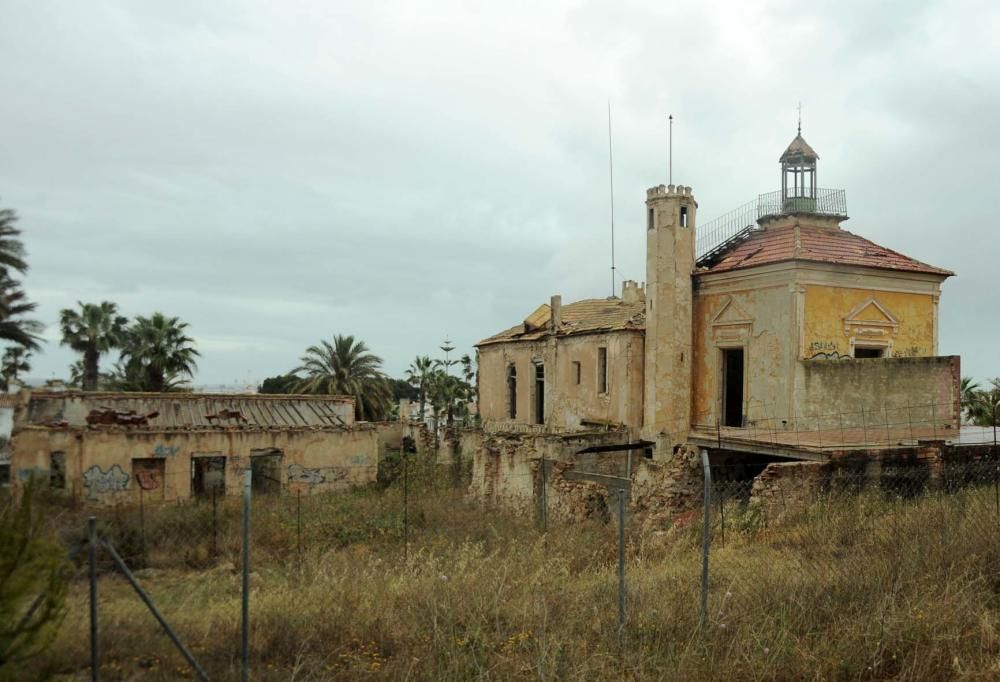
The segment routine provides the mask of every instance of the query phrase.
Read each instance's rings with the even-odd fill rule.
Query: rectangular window
[[[573,366],[575,382],[576,385],[580,385],[582,372],[581,363],[578,361],[573,361]]]
[[[283,454],[281,450],[273,448],[253,449],[250,453],[252,492],[260,494],[280,494],[282,487],[282,480],[281,475]]]
[[[744,391],[744,372],[745,362],[743,349],[722,349],[722,386],[723,390],[722,401],[722,422],[724,426],[738,428],[743,426],[744,405],[743,401]]]
[[[598,361],[597,365],[598,377],[598,392],[603,394],[608,392],[608,368],[607,347],[598,347]]]
[[[684,228],[688,227],[688,208],[685,206],[680,206],[680,227]]]
[[[50,487],[56,489],[65,489],[66,483],[65,454],[62,452],[50,452],[49,483]]]
[[[192,471],[191,492],[193,496],[225,495],[225,468],[226,458],[219,454],[192,455],[191,462]]]
[[[884,357],[884,348],[876,347],[855,347],[854,352],[854,357],[857,359],[863,359],[880,358]]]
[[[545,424],[544,399],[545,385],[544,368],[543,364],[537,364],[535,371],[535,424]]]
[[[654,229],[654,209],[649,208],[647,212],[647,229]]]

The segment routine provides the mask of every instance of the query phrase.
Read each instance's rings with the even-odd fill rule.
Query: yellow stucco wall
[[[806,285],[805,290],[805,306],[801,354],[801,358],[851,356],[851,338],[859,345],[889,343],[891,357],[927,357],[935,354],[934,297],[927,294],[816,285]],[[873,306],[868,306],[857,315],[858,322],[845,331],[845,318],[869,299],[876,299],[899,323],[894,327],[885,325],[887,318]],[[871,325],[866,333],[863,322],[869,320],[882,324]]]
[[[733,289],[717,293],[698,292],[694,304],[694,355],[691,423],[712,426],[720,416],[722,368],[722,348],[743,348],[745,355],[745,377],[744,412],[748,420],[756,420],[787,411],[790,382],[790,355],[793,351],[794,339],[792,335],[794,304],[787,283],[782,282],[763,286],[759,284],[743,289]]]

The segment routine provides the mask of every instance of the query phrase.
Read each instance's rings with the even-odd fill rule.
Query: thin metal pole
[[[242,576],[241,669],[243,682],[248,682],[249,678],[249,545],[252,480],[252,468],[248,467],[244,473],[243,494],[242,549]]]
[[[673,184],[672,181],[672,127],[673,117],[671,113],[668,117],[668,184]]]
[[[404,562],[408,561],[408,461],[407,452],[402,452],[403,462],[403,524],[404,546]]]
[[[542,470],[541,497],[542,506],[541,515],[543,533],[547,533],[547,462],[543,455],[541,460]]]
[[[140,524],[141,530],[140,534],[141,546],[141,557],[142,565],[146,566],[146,541],[145,532],[144,509],[144,489],[140,484],[139,488],[140,504]]]
[[[618,491],[619,513],[619,536],[618,541],[619,547],[618,566],[619,588],[619,642],[621,645],[624,633],[626,600],[625,591],[625,532],[624,534],[626,509],[625,500],[625,489],[620,487]]]
[[[98,632],[97,591],[96,568],[96,546],[97,542],[96,525],[96,519],[93,515],[88,520],[88,554],[89,576],[89,589],[90,599],[89,604],[90,626],[91,662],[91,680],[95,682],[99,681],[99,655]]]
[[[993,447],[992,451],[994,462],[995,503],[998,520],[1000,522],[1000,459],[998,459],[997,446],[997,405],[995,402],[992,409],[993,425]]]
[[[298,489],[296,497],[297,511],[297,548],[299,568],[301,572],[302,564],[302,548],[301,527],[302,523],[301,516],[301,489]]]
[[[612,281],[611,294],[612,298],[616,292],[615,267],[615,246],[614,223],[614,199],[613,176],[613,155],[612,132],[611,105],[609,99],[608,104],[608,126],[609,148],[609,173],[610,195],[610,211],[611,233],[611,279]]]
[[[181,641],[177,635],[160,613],[148,595],[139,584],[120,556],[111,544],[104,540],[102,544],[112,557],[117,566],[164,630],[173,643],[196,672],[200,680],[208,680],[208,676]]]
[[[215,557],[218,553],[217,537],[218,533],[217,504],[217,488],[213,485],[212,492],[212,555]]]
[[[704,476],[703,525],[703,547],[701,593],[701,604],[699,626],[703,626],[707,620],[708,597],[709,569],[710,529],[711,476],[707,450],[701,449],[701,456]]]

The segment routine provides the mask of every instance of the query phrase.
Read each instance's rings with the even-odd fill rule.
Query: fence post
[[[542,529],[543,533],[547,533],[547,461],[543,454],[541,461],[542,476],[541,477],[541,502],[542,506],[541,513]]]
[[[217,536],[218,525],[217,514],[217,487],[213,485],[212,492],[212,553],[213,557],[218,555]]]
[[[241,670],[243,682],[248,682],[249,678],[249,545],[252,478],[252,468],[248,466],[244,473],[244,478],[242,494],[243,500],[242,539],[242,581],[241,658]]]
[[[408,561],[408,459],[406,451],[402,452],[403,464],[403,525],[404,547],[404,563]]]
[[[99,678],[99,655],[98,632],[97,594],[96,565],[96,546],[97,542],[96,527],[96,520],[95,516],[90,516],[87,523],[88,535],[89,596],[90,631],[91,665],[91,676],[92,682],[97,682]]]
[[[301,489],[296,490],[297,524],[297,548],[299,569],[301,573],[302,565],[302,548],[301,527],[302,523],[301,516]]]
[[[618,566],[619,588],[619,646],[621,647],[623,643],[625,620],[626,597],[625,596],[625,536],[624,532],[626,507],[625,500],[625,489],[620,487],[618,491],[619,513],[619,547]]]
[[[709,570],[710,522],[711,482],[711,475],[707,450],[701,449],[701,455],[704,477],[704,495],[703,506],[704,510],[703,523],[703,544],[701,594],[701,604],[699,626],[704,626],[707,617]]]
[[[139,487],[140,507],[140,536],[141,558],[142,565],[145,567],[147,562],[146,555],[146,538],[145,531],[144,508],[144,489],[141,484]]]

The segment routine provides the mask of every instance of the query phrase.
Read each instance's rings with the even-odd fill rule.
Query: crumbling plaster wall
[[[639,330],[623,330],[612,332],[551,337],[547,340],[495,343],[479,348],[479,410],[484,421],[535,424],[535,366],[538,361],[544,362],[545,371],[545,408],[546,424],[554,428],[579,429],[582,420],[640,426],[642,417],[643,365],[643,333]],[[509,420],[508,407],[507,369],[512,364],[517,368],[516,418]],[[600,347],[607,348],[608,390],[603,393],[599,391],[598,356]],[[580,364],[580,384],[576,383],[575,362]]]
[[[805,360],[797,363],[794,386],[796,411],[788,426],[808,430],[819,424],[835,424],[847,429],[864,429],[891,424],[958,429],[960,421],[960,360],[958,356],[865,359],[835,362],[823,360]]]
[[[650,520],[667,520],[700,504],[702,480],[700,457],[696,449],[686,447],[655,461],[644,457],[641,450],[632,451],[630,465],[624,452],[577,454],[579,450],[595,445],[618,444],[627,441],[627,432],[588,432],[569,435],[504,433],[492,434],[467,434],[463,446],[473,451],[472,480],[469,489],[470,497],[485,504],[524,514],[538,515],[544,499],[551,520],[595,518],[614,514],[617,503],[616,492],[599,483],[568,478],[567,472],[582,472],[624,477],[630,472],[631,488],[628,503],[629,513],[642,513]],[[543,496],[542,460],[547,461],[550,471]]]
[[[48,481],[51,452],[65,452],[66,494],[85,501],[103,504],[137,501],[139,492],[132,463],[134,459],[162,460],[163,480],[154,482],[157,487],[143,492],[151,499],[184,500],[192,496],[192,456],[222,456],[226,458],[224,479],[226,494],[238,494],[242,485],[242,473],[250,464],[251,451],[281,451],[280,486],[283,491],[310,493],[333,491],[373,482],[378,472],[378,434],[373,426],[357,426],[351,429],[243,430],[233,429],[174,431],[137,430],[118,428],[94,428],[68,429],[29,426],[16,430],[12,442],[12,469],[15,473],[15,485],[22,485],[34,475]]]

